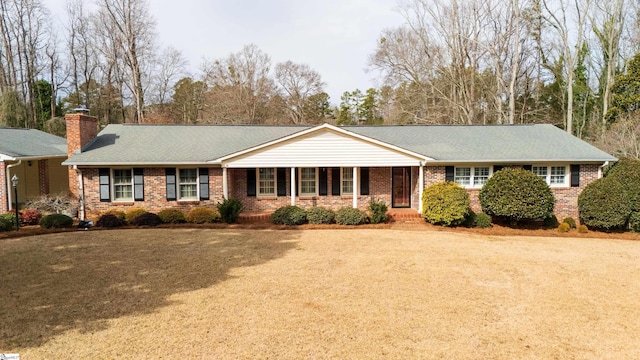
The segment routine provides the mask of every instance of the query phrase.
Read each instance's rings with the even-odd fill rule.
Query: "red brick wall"
[[[0,214],[8,212],[8,199],[7,192],[6,169],[6,165],[4,161],[0,161]]]
[[[68,149],[68,156],[71,157],[74,152],[79,150],[91,140],[96,137],[98,129],[98,122],[96,118],[79,113],[74,114],[69,114],[65,115],[67,145]],[[69,189],[72,194],[77,197],[78,193],[78,178],[76,172],[69,166]]]
[[[556,200],[556,204],[554,210],[554,214],[561,220],[565,217],[570,216],[577,220],[579,217],[577,202],[578,197],[582,190],[591,182],[598,178],[598,174],[599,166],[591,164],[587,165],[583,164],[580,167],[580,187],[551,188]],[[445,166],[433,167],[427,166],[425,169],[425,188],[434,183],[438,182],[445,181]],[[472,209],[476,212],[481,212],[481,206],[478,197],[480,189],[467,189],[470,195],[471,205]]]

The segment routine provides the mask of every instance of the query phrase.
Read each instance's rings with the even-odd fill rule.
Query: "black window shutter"
[[[445,181],[452,182],[456,181],[455,180],[455,170],[454,166],[446,166],[445,169]]]
[[[298,168],[295,168],[295,195],[297,196],[299,193],[299,187],[298,172]]]
[[[166,181],[166,199],[169,201],[173,201],[177,199],[176,188],[176,169],[174,168],[167,168],[165,169]]]
[[[523,165],[523,169],[528,171],[532,171],[532,165]],[[495,173],[495,170],[494,171]]]
[[[369,195],[369,168],[367,167],[364,167],[360,168],[360,195]]]
[[[505,167],[502,165],[494,165],[493,168],[493,173],[495,173],[503,169]]]
[[[580,164],[570,165],[571,173],[571,187],[579,187],[580,185]]]
[[[110,202],[110,168],[99,168],[99,177],[100,199],[101,202]]]
[[[341,168],[334,167],[333,169],[332,167],[332,177],[331,181],[332,185],[332,195],[337,196],[339,196],[341,193],[340,180],[341,176],[340,171],[341,173]]]
[[[327,168],[319,168],[319,195],[324,196],[326,196],[328,192],[328,179]]]
[[[134,191],[134,201],[144,201],[144,177],[143,168],[135,168],[133,169]]]
[[[247,183],[247,196],[256,196],[256,169],[247,169],[246,171]]]
[[[200,197],[199,195],[200,200],[208,200],[210,199],[209,188],[209,169],[207,168],[200,168],[199,171],[199,183]]]
[[[277,168],[277,196],[286,196],[286,168]]]

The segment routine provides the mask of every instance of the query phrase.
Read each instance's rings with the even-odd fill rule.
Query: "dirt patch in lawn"
[[[640,281],[640,241],[478,235],[466,233],[359,228],[355,230],[305,230],[289,231],[210,229],[129,230],[65,233],[0,241],[3,287],[0,297],[0,352],[20,352],[24,359],[57,358],[103,358],[110,359],[167,358],[177,355],[187,358],[251,359],[256,358],[406,358],[505,359],[523,358],[640,359]]]

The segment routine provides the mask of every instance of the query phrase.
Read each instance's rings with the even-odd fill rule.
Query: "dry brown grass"
[[[150,229],[76,232],[0,240],[0,272],[2,280],[0,295],[0,352],[21,353],[21,359],[66,358],[121,359],[160,358],[293,358],[375,358],[538,359],[542,358],[617,359],[640,359],[640,241],[506,236],[502,237],[464,233],[360,228],[355,230]]]

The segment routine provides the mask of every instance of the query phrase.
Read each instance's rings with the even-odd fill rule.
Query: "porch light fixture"
[[[14,189],[15,205],[15,212],[16,216],[15,217],[15,221],[16,231],[20,230],[19,229],[19,223],[20,219],[19,219],[18,198],[18,185],[19,179],[15,173],[11,179],[12,185]]]

